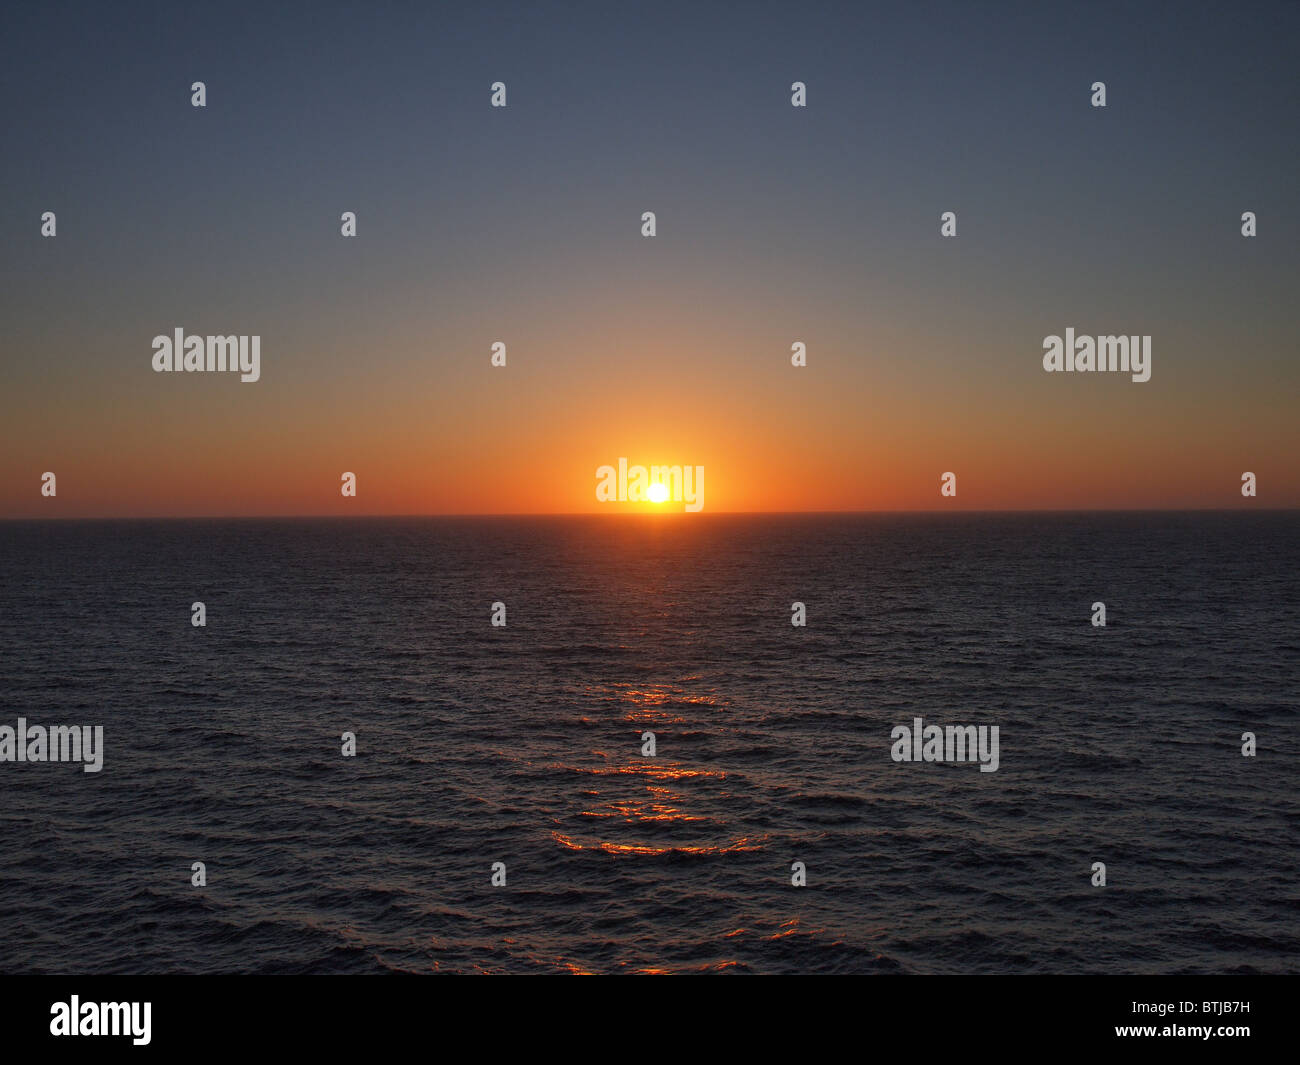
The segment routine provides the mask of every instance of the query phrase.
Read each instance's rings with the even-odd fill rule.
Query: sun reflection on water
[[[762,849],[767,836],[727,836],[720,803],[709,802],[729,776],[725,769],[695,767],[676,760],[629,755],[623,764],[589,767],[578,770],[593,781],[593,788],[583,791],[584,807],[573,815],[579,825],[592,825],[600,829],[594,837],[578,831],[552,831],[552,839],[566,850],[642,856],[670,854],[714,855]],[[699,715],[682,718],[674,712],[678,707],[713,707],[720,711],[726,709],[713,693],[693,690],[679,684],[660,683],[648,685],[617,684],[585,687],[584,695],[613,701],[619,718],[640,730],[658,732],[686,722],[698,727]],[[592,750],[597,757],[609,757],[605,751]]]

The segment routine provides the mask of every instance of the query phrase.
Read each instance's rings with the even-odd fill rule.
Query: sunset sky
[[[0,153],[1,517],[622,512],[595,499],[595,468],[618,462],[704,466],[706,511],[1300,507],[1296,56],[1300,6],[1179,5],[1016,7],[994,18],[973,4],[735,4],[727,14],[659,2],[637,5],[481,5],[471,14],[398,4],[272,12],[218,5],[201,12],[54,3],[8,12],[0,52],[4,152]],[[188,332],[261,335],[261,379],[151,371],[153,336]],[[1151,334],[1153,375],[1044,373],[1042,339],[1070,328],[1081,334]],[[1240,498],[1241,472],[1259,475],[1258,499]],[[340,213],[357,212],[358,237],[340,237]],[[940,213],[957,212],[958,236],[940,237]],[[488,106],[493,81],[507,83],[508,107]],[[939,497],[942,472],[958,474],[957,498]],[[341,472],[357,473],[358,497],[340,497]],[[807,82],[808,107],[790,107],[794,80]],[[1257,213],[1259,236],[1240,235],[1242,211]],[[41,212],[57,213],[57,237],[40,236]],[[658,236],[641,237],[641,212],[657,213]],[[508,366],[489,365],[492,342],[507,343]],[[41,498],[42,472],[57,474],[58,497]],[[190,107],[193,81],[206,82],[207,108]],[[794,341],[807,344],[808,367],[789,365]],[[1107,83],[1106,108],[1088,102],[1096,80]]]

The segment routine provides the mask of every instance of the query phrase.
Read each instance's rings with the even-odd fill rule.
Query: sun
[[[665,502],[669,496],[669,491],[666,485],[660,482],[656,482],[649,485],[647,492],[647,497],[651,502],[658,503]]]

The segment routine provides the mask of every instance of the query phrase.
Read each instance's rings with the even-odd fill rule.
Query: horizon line
[[[227,521],[313,520],[522,518],[643,517],[677,516],[679,512],[670,510],[612,510],[607,512],[597,511],[553,512],[422,512],[341,514],[336,513],[286,514],[210,514],[176,515],[165,514],[54,516],[0,516],[0,522],[150,521]],[[690,517],[715,516],[793,517],[802,516],[935,515],[940,514],[977,515],[1114,514],[1264,513],[1286,513],[1300,511],[1300,506],[1257,507],[1238,505],[1231,507],[1150,507],[960,508],[851,510],[779,510],[757,511],[722,510],[693,512]]]

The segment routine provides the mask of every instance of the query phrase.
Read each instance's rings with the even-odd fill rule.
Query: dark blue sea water
[[[187,521],[0,523],[0,723],[103,724],[107,753],[98,775],[68,764],[0,764],[0,972],[671,972],[1064,973],[1296,971],[1300,936],[1297,700],[1300,689],[1300,514],[1180,514]],[[889,731],[919,715],[928,723],[999,725],[1001,767],[893,762]],[[358,757],[340,756],[342,732],[356,732]],[[657,757],[640,755],[642,731],[657,733]],[[1108,627],[1090,625],[1092,602],[1106,602]],[[791,627],[792,602],[807,604],[807,628]],[[193,861],[206,862],[208,886],[190,886]],[[791,862],[806,863],[807,887],[791,887]],[[490,626],[491,603],[506,603],[507,627]],[[1258,736],[1258,756],[1241,756],[1242,732]],[[207,627],[190,625],[193,601],[206,603]],[[1095,861],[1107,864],[1107,887],[1090,884]],[[496,861],[507,863],[506,887],[489,883]]]

